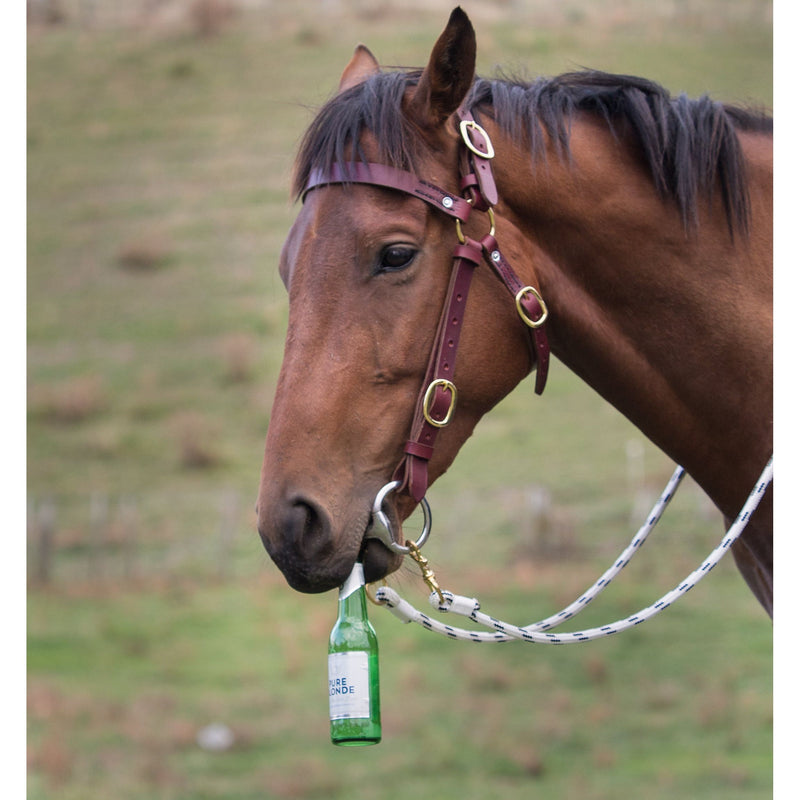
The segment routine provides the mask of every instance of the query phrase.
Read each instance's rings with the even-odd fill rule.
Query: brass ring
[[[457,236],[460,244],[465,246],[466,242],[466,239],[463,233],[462,227],[460,219],[456,218],[455,220]]]
[[[492,207],[489,207],[486,213],[488,214],[490,225],[489,235],[494,237],[496,232],[496,219]],[[459,218],[455,218],[456,231],[459,242],[462,245],[466,244],[466,238],[463,232],[461,221]]]
[[[490,230],[489,235],[493,237],[495,236],[496,228],[496,221],[492,206],[487,209],[487,213],[489,217],[490,226]]]

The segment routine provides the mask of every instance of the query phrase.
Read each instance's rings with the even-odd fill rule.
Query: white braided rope
[[[438,596],[434,591],[430,598],[431,605],[439,611],[460,614],[493,631],[481,632],[446,625],[429,617],[401,598],[395,590],[385,586],[376,591],[376,602],[383,605],[404,622],[415,622],[430,630],[453,639],[476,642],[505,642],[515,640],[547,644],[566,644],[597,639],[621,632],[641,623],[666,609],[676,600],[685,594],[713,569],[743,531],[761,500],[773,477],[773,461],[771,457],[740,513],[721,541],[704,562],[676,587],[651,605],[628,617],[606,625],[581,631],[560,634],[548,633],[548,629],[573,617],[589,604],[625,566],[658,521],[683,477],[683,470],[679,466],[642,527],[611,568],[585,593],[573,603],[558,613],[539,622],[523,627],[508,624],[480,612],[480,604],[477,599],[464,597],[444,591],[445,603],[441,604]]]

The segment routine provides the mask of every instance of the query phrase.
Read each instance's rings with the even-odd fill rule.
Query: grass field
[[[374,749],[340,752],[327,741],[326,641],[335,613],[334,595],[307,597],[289,590],[260,547],[252,510],[288,311],[276,259],[295,211],[287,199],[292,156],[313,108],[330,94],[357,41],[364,41],[386,64],[421,65],[446,19],[451,3],[366,3],[256,3],[199,34],[196,17],[134,15],[136,4],[82,3],[64,2],[66,21],[27,30],[28,490],[33,523],[42,498],[53,498],[59,510],[53,580],[27,589],[28,793],[30,800],[116,798],[511,798],[766,798],[772,794],[772,628],[728,560],[676,607],[644,627],[583,648],[506,645],[492,650],[440,640],[376,610],[372,615],[381,643],[384,742]],[[659,491],[673,467],[624,420],[557,363],[542,399],[527,381],[483,421],[453,467],[430,492],[436,528],[426,551],[444,586],[480,597],[486,611],[521,624],[551,614],[587,587],[631,537],[631,511]],[[498,65],[549,75],[583,65],[655,78],[674,91],[772,106],[772,36],[770,3],[715,0],[494,3],[465,0],[478,32],[480,72],[487,75]],[[689,573],[719,540],[721,524],[695,486],[686,486],[647,548],[581,621],[583,627],[622,617],[651,602]],[[90,539],[85,508],[97,496],[135,499],[142,547],[180,542],[183,556],[169,571],[153,561],[135,578],[88,580],[82,565]],[[232,575],[221,579],[214,570],[220,499],[232,491],[239,498]],[[548,518],[562,545],[544,558],[529,504],[534,490],[552,497]],[[222,753],[198,747],[197,733],[214,721],[231,728],[235,744]],[[424,602],[421,586],[410,569],[392,581],[416,604]],[[632,480],[630,452],[643,467]]]

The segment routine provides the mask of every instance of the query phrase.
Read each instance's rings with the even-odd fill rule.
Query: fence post
[[[38,529],[38,545],[36,565],[36,581],[42,584],[49,584],[52,576],[52,563],[56,524],[56,510],[55,501],[49,497],[45,497],[41,502],[37,517]]]
[[[118,502],[118,517],[121,528],[121,540],[123,564],[123,574],[125,581],[137,578],[136,557],[138,534],[138,515],[136,499],[131,496],[122,496]]]
[[[647,489],[645,473],[645,445],[640,439],[629,439],[625,446],[628,489],[631,499],[630,518],[630,525],[639,524],[650,508],[654,499],[651,492]]]
[[[524,511],[525,516],[524,537],[531,550],[531,555],[547,558],[551,557],[558,548],[558,544],[554,539],[555,532],[551,524],[552,504],[552,495],[546,487],[541,485],[533,485],[526,491]]]
[[[98,492],[93,492],[90,497],[89,522],[89,541],[87,571],[87,576],[90,581],[101,580],[104,572],[103,554],[104,538],[103,534],[107,526],[109,501],[107,496]]]

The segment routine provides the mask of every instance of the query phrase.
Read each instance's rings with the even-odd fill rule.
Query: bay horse
[[[672,97],[662,87],[640,78],[585,71],[529,82],[475,77],[476,35],[466,13],[456,8],[422,70],[382,70],[370,51],[360,44],[342,74],[338,91],[321,109],[305,134],[295,166],[294,195],[304,202],[282,250],[279,270],[289,294],[289,319],[284,356],[269,424],[257,504],[259,533],[268,552],[294,589],[318,593],[341,585],[359,557],[370,582],[397,570],[404,557],[371,536],[373,498],[389,481],[398,480],[382,510],[397,532],[431,483],[447,469],[481,417],[536,368],[536,393],[543,391],[550,351],[694,478],[730,523],[772,453],[772,120],[766,115],[702,98]],[[756,598],[772,614],[772,488],[734,548],[735,561]]]

